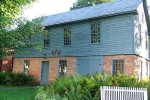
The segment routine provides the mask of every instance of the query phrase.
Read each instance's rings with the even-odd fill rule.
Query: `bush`
[[[18,73],[14,73],[0,72],[0,84],[5,85],[20,86],[31,86],[38,85],[38,83],[36,79],[31,75],[27,75],[23,73],[19,73],[18,71]]]
[[[123,74],[119,74],[115,76],[113,76],[109,74],[104,74],[106,73],[100,74],[97,73],[93,75],[85,75],[87,76],[79,75],[80,74],[70,76],[66,78],[65,77],[57,78],[55,82],[52,84],[48,84],[42,87],[42,90],[40,87],[40,92],[41,90],[44,95],[49,96],[53,96],[53,97],[57,96],[60,98],[68,98],[64,100],[100,100],[100,86],[112,86],[129,87],[141,87],[148,88],[149,91],[150,89],[150,82],[144,81],[139,81],[133,76],[128,76]],[[38,97],[41,93],[37,91],[37,95]],[[60,100],[58,99],[53,99],[56,100]],[[62,100],[64,99],[59,99]],[[38,91],[38,88],[37,89]]]

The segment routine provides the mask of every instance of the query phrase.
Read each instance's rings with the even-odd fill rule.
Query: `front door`
[[[48,82],[49,70],[49,61],[42,61],[42,65],[41,76],[41,83],[42,85],[47,83]]]

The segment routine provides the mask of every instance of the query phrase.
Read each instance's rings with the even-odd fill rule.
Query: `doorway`
[[[49,61],[42,61],[42,65],[41,76],[41,83],[40,81],[41,85],[48,83],[49,71]]]

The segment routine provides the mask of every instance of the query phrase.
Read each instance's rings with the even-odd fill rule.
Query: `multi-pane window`
[[[100,24],[98,23],[94,24],[91,24],[91,43],[100,43]]]
[[[142,42],[141,33],[141,25],[139,24],[138,23],[135,27],[135,43],[137,47],[141,46]]]
[[[141,11],[140,16],[142,18],[140,18],[143,23],[144,21],[144,15]]]
[[[71,45],[71,28],[64,28],[64,45]]]
[[[62,76],[66,76],[67,66],[67,60],[60,60],[59,63],[59,75]]]
[[[140,61],[140,79],[144,78],[143,77],[143,65],[142,67],[143,63],[144,62]]]
[[[50,34],[44,34],[44,47],[50,47]]]
[[[147,32],[145,32],[145,44],[146,50],[148,48],[147,37]]]
[[[24,73],[26,74],[30,73],[29,72],[30,61],[29,60],[25,60],[24,63]]]
[[[146,76],[148,76],[148,75],[149,71],[148,73],[149,69],[148,62],[146,60]]]
[[[25,43],[28,44],[26,43],[30,43],[30,39],[25,39]]]
[[[124,73],[124,60],[113,60],[113,70],[112,74],[115,75],[117,75],[117,73]]]

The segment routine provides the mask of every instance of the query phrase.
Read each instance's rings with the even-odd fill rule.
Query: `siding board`
[[[60,55],[57,56],[81,56],[100,55],[107,55],[126,54],[133,54],[133,29],[133,15],[131,14],[127,14],[129,15],[123,15],[111,17],[103,19],[92,20],[88,21],[75,23],[71,24],[54,27],[51,27],[50,30],[50,48],[43,48],[41,52],[33,49],[28,52],[29,53],[25,55],[23,54],[16,54],[15,57],[43,57],[43,54],[46,54],[47,57],[55,57],[51,52],[56,49],[61,51]],[[95,44],[91,44],[91,36],[90,25],[95,22],[98,23],[100,23],[100,43]],[[64,46],[63,43],[63,31],[65,27],[71,27],[72,32],[71,33],[72,35],[71,46]],[[41,36],[37,36],[39,37],[33,37],[35,38],[31,41],[43,41],[43,37]]]

